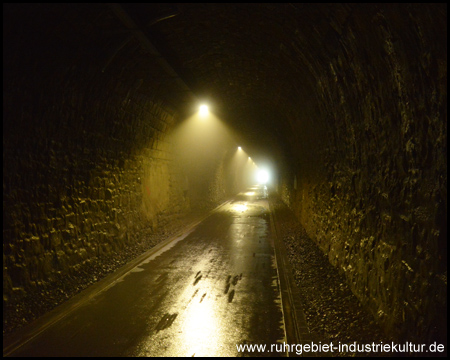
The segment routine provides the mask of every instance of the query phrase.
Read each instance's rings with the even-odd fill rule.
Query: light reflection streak
[[[231,207],[233,211],[241,213],[246,211],[248,209],[247,204],[248,203],[243,203],[245,204],[235,204],[231,206],[233,207]]]
[[[214,302],[206,298],[200,303],[197,298],[188,308],[183,320],[182,329],[182,343],[186,345],[187,352],[183,356],[207,356],[212,354],[216,354],[218,346],[221,342],[222,336],[220,326],[220,320],[217,316],[217,310],[213,308]]]

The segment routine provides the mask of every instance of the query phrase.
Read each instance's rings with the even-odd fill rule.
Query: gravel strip
[[[312,334],[324,344],[331,342],[335,345],[340,344],[351,344],[355,342],[359,344],[391,344],[394,340],[386,336],[368,311],[363,308],[356,297],[351,291],[344,276],[334,267],[330,264],[327,257],[308,236],[305,230],[288,207],[276,196],[270,196],[271,207],[275,213],[279,235],[283,240],[296,284],[298,288],[309,328]],[[396,355],[389,353],[369,353],[336,352],[328,354],[334,356],[385,356]]]

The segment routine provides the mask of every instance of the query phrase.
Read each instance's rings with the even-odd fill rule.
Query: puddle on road
[[[172,314],[166,313],[159,322],[156,327],[157,332],[158,332],[167,328],[171,326],[175,320],[178,315],[177,313]]]

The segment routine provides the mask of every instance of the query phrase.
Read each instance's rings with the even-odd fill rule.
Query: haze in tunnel
[[[198,111],[180,122],[165,140],[172,144],[176,160],[179,164],[186,179],[185,190],[191,192],[191,205],[195,207],[196,202],[200,203],[204,200],[208,190],[213,191],[210,184],[219,181],[224,196],[232,196],[256,182],[256,166],[245,151],[236,147],[236,139],[232,130],[205,105],[201,105]]]
[[[319,306],[307,297],[320,291],[308,286],[304,266],[316,248],[361,305],[385,334],[402,342],[447,343],[447,5],[434,3],[363,4],[355,3],[226,3],[222,4],[168,3],[4,4],[3,119],[3,282],[4,332],[10,333],[38,317],[145,250],[160,244],[169,233],[176,233],[191,219],[229,200],[229,196],[256,182],[254,169],[268,169],[271,207],[283,209],[279,223],[289,218],[291,226],[284,226],[281,247],[286,247],[299,289],[307,289],[301,296],[318,330],[336,339],[352,329],[351,316],[342,315],[343,330],[327,333],[336,315],[327,305]],[[208,114],[193,116],[202,104],[208,104]],[[324,310],[329,321],[315,321]],[[332,282],[323,287],[334,290]],[[312,283],[322,283],[319,275]]]

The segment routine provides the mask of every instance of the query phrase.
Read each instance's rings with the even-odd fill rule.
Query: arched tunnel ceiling
[[[390,12],[389,21],[408,35],[408,21],[399,16],[405,9],[402,5],[362,4],[203,4],[180,4],[126,3],[118,5],[104,4],[38,4],[27,6],[27,14],[19,4],[16,9],[19,15],[14,16],[14,5],[8,7],[4,22],[21,20],[25,26],[36,29],[33,39],[26,35],[9,34],[4,37],[31,47],[48,42],[48,49],[41,45],[35,52],[47,60],[50,68],[76,67],[81,63],[119,74],[131,89],[147,90],[169,98],[173,106],[184,106],[189,103],[177,81],[179,77],[198,98],[207,100],[218,115],[239,134],[239,140],[256,159],[258,154],[272,154],[277,162],[281,157],[295,163],[296,157],[305,155],[301,144],[319,136],[322,140],[326,133],[318,122],[319,112],[326,108],[327,95],[319,83],[325,77],[335,77],[333,64],[344,68],[357,53],[368,68],[378,65],[377,60],[371,60],[370,48],[383,49],[383,39],[371,34],[375,14]],[[335,87],[334,92],[367,91],[358,87],[359,79],[344,79]],[[114,10],[114,6],[119,7],[131,18],[136,26],[127,27]],[[354,36],[356,32],[360,43],[367,42],[367,49],[351,48]],[[168,62],[175,74],[164,74],[160,65]],[[155,48],[156,52],[142,45],[142,35]],[[66,55],[77,49],[77,59]],[[50,51],[57,47],[61,53],[56,56]],[[347,76],[358,76],[352,68]],[[25,60],[16,58],[17,66]]]
[[[293,136],[292,124],[287,116],[292,106],[302,107],[311,102],[312,85],[313,79],[307,54],[303,54],[301,49],[296,48],[297,53],[292,55],[292,35],[299,32],[299,20],[298,13],[303,13],[303,17],[312,17],[320,24],[321,6],[308,9],[290,4],[176,4],[128,4],[122,6],[145,30],[152,42],[188,85],[201,99],[205,99],[212,103],[215,111],[242,136],[243,140],[255,155],[279,152],[291,158],[292,146],[297,141]],[[308,39],[308,33],[303,36]]]

